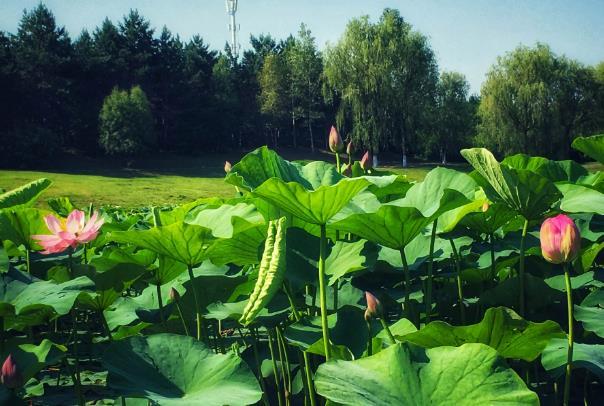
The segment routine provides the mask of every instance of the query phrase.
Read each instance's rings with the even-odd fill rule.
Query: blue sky
[[[397,8],[409,23],[429,37],[441,70],[455,70],[465,74],[473,92],[479,92],[484,76],[497,57],[521,44],[532,45],[539,41],[549,44],[556,53],[563,54],[587,64],[595,64],[604,60],[604,0],[423,0],[401,0],[395,1],[367,0],[239,0],[238,22],[241,28],[240,37],[244,48],[249,46],[249,34],[270,33],[277,38],[283,38],[292,32],[296,32],[301,22],[305,22],[312,31],[322,49],[327,42],[334,43],[339,38],[350,18],[366,14],[375,20],[385,7]],[[165,25],[186,40],[198,32],[213,48],[222,49],[228,37],[228,21],[223,0],[44,0],[45,4],[54,12],[59,24],[64,25],[74,38],[83,28],[94,29],[106,16],[117,22],[131,8],[137,8],[158,30]],[[0,0],[0,30],[15,32],[24,8],[33,8],[40,0]]]

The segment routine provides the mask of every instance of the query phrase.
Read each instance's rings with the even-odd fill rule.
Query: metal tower
[[[239,30],[239,26],[236,25],[236,21],[235,17],[237,9],[238,0],[226,0],[226,6],[227,12],[230,18],[229,30],[231,34],[231,38],[230,45],[231,51],[234,58],[237,58],[239,50],[239,46],[237,42],[237,33]]]

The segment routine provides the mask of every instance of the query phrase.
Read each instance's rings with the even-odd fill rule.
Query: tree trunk
[[[401,140],[402,160],[402,167],[405,168],[408,166],[407,158],[406,141],[405,135],[404,132],[401,135]]]
[[[373,164],[372,166],[373,168],[377,168],[379,164],[378,154],[376,153],[377,154],[373,154],[373,160],[372,164]]]
[[[308,126],[310,138],[311,148],[311,152],[314,153],[315,151],[314,138],[312,128],[312,126],[309,119],[308,124]]]
[[[446,147],[442,147],[441,150],[441,162],[443,166],[446,166],[447,164],[447,154]]]

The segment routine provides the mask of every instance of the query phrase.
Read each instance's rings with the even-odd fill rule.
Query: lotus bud
[[[380,301],[371,293],[366,291],[365,294],[367,304],[367,308],[364,315],[366,321],[368,322],[375,318],[381,317],[382,313],[382,307]]]
[[[361,160],[360,163],[361,168],[366,171],[371,169],[373,164],[372,154],[368,151],[366,151]]]
[[[547,261],[555,264],[566,263],[570,262],[576,258],[580,250],[580,233],[573,220],[564,214],[547,219],[543,223],[540,230],[540,238],[542,254]]]
[[[169,297],[171,301],[175,302],[179,301],[180,297],[180,295],[177,290],[173,287],[172,287],[169,292]]]
[[[490,207],[488,201],[485,201],[482,206],[482,211],[483,213],[488,211],[489,207]]]
[[[343,152],[344,148],[344,145],[339,133],[336,128],[332,126],[330,131],[329,138],[329,147],[331,151],[335,153],[339,153]]]
[[[10,353],[4,362],[1,369],[0,378],[1,382],[8,388],[11,389],[16,388],[22,386],[22,377],[17,365]]]
[[[232,169],[232,165],[229,161],[225,161],[224,168],[224,170],[226,174],[230,173]]]
[[[350,156],[354,151],[352,141],[349,141],[346,148],[346,154]]]

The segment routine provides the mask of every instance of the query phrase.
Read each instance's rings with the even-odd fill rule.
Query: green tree
[[[290,113],[292,124],[292,134],[293,146],[297,147],[296,123],[303,119],[308,132],[308,141],[314,153],[315,143],[313,132],[313,125],[322,118],[324,109],[321,91],[322,85],[322,75],[323,67],[322,58],[316,46],[315,39],[305,24],[301,24],[297,37],[292,37],[284,50],[287,66],[290,102]]]
[[[373,25],[367,17],[351,20],[338,44],[326,51],[325,74],[328,83],[325,92],[327,99],[338,104],[337,122],[340,128],[350,128],[353,141],[377,152],[393,143],[401,148],[403,165],[407,165],[407,158],[410,142],[429,129],[430,107],[433,106],[438,75],[435,57],[425,36],[413,30],[410,24],[406,23],[397,10],[385,9],[379,21]]]
[[[286,65],[283,56],[277,53],[271,53],[264,58],[264,63],[260,71],[259,76],[260,91],[259,100],[260,110],[265,119],[267,135],[271,137],[273,146],[277,146],[281,130],[287,121],[289,109],[289,101]]]
[[[442,72],[437,88],[436,107],[436,128],[427,146],[430,150],[437,150],[441,161],[443,165],[447,165],[447,156],[451,153],[455,153],[461,149],[469,145],[470,138],[474,129],[474,109],[472,104],[469,99],[469,84],[464,75],[457,72]]]
[[[100,144],[106,153],[112,155],[135,155],[155,145],[153,133],[153,120],[148,100],[144,92],[138,85],[127,91],[115,88],[105,100],[99,116],[100,124]]]
[[[572,140],[578,135],[592,131],[589,118],[593,113],[595,105],[595,80],[589,69],[577,62],[555,55],[547,45],[538,44],[533,48],[522,46],[500,58],[489,72],[481,90],[481,101],[479,112],[481,122],[477,139],[477,143],[503,154],[522,152],[530,154],[561,158],[568,157]]]

